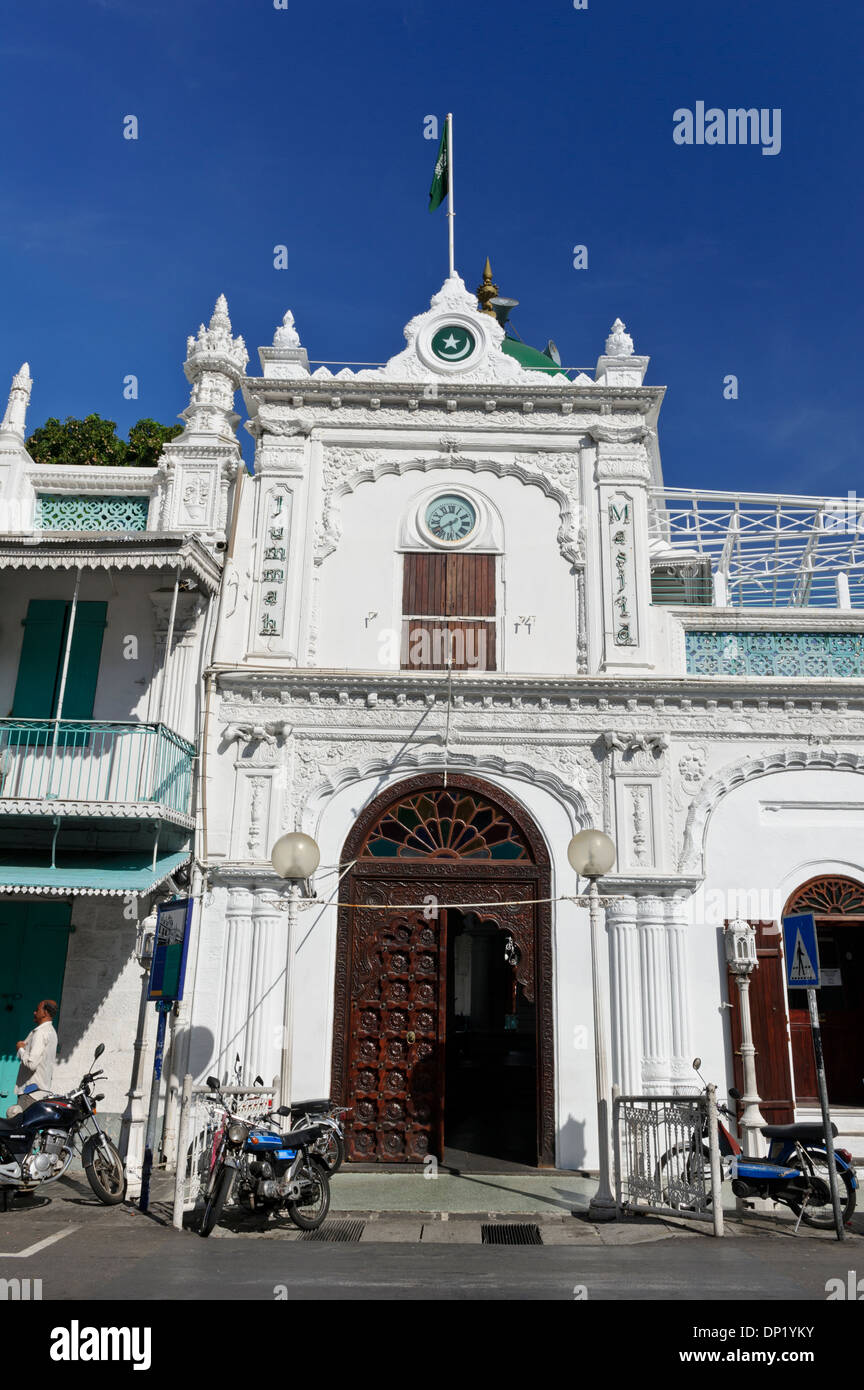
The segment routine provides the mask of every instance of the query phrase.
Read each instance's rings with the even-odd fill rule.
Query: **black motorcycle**
[[[94,1083],[104,1072],[89,1071],[76,1088],[66,1095],[48,1095],[32,1103],[16,1117],[0,1119],[0,1209],[6,1209],[13,1193],[28,1193],[45,1184],[56,1181],[65,1174],[78,1148],[84,1169],[93,1192],[106,1205],[120,1204],[126,1196],[126,1177],[124,1163],[114,1144],[101,1128],[96,1117],[96,1104],[105,1096],[93,1094]],[[94,1063],[105,1050],[101,1043],[94,1052]]]
[[[312,1149],[325,1135],[325,1127],[319,1124],[285,1133],[273,1132],[268,1126],[277,1116],[286,1118],[291,1114],[287,1107],[280,1107],[273,1116],[254,1123],[232,1114],[221,1094],[219,1080],[208,1076],[207,1083],[216,1094],[215,1100],[222,1112],[221,1121],[213,1136],[209,1177],[205,1189],[205,1204],[199,1227],[201,1236],[209,1236],[217,1224],[236,1184],[236,1201],[248,1210],[266,1215],[283,1207],[294,1225],[305,1231],[314,1230],[324,1222],[330,1206],[329,1174],[325,1163]]]

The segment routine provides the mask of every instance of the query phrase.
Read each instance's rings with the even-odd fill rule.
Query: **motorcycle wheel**
[[[88,1144],[84,1159],[84,1168],[91,1187],[97,1197],[103,1204],[114,1205],[122,1203],[125,1199],[127,1185],[125,1169],[122,1157],[110,1139],[103,1135],[101,1139],[94,1139]]]
[[[219,1221],[225,1204],[232,1188],[235,1170],[231,1167],[223,1166],[221,1171],[215,1179],[210,1193],[206,1202],[199,1229],[201,1237],[209,1236]]]
[[[816,1228],[831,1229],[834,1225],[834,1214],[831,1199],[827,1157],[823,1151],[805,1151],[811,1180],[817,1188],[816,1203],[806,1203],[802,1217],[803,1223]],[[839,1201],[842,1221],[844,1225],[850,1221],[856,1206],[856,1190],[852,1185],[851,1173],[838,1167]],[[790,1203],[792,1211],[797,1215],[801,1212],[803,1202]]]
[[[319,1141],[320,1147],[316,1147],[315,1151],[327,1168],[331,1177],[340,1169],[345,1157],[345,1148],[343,1138],[333,1130],[328,1130],[326,1137]]]
[[[303,1179],[314,1184],[314,1191],[301,1202],[288,1202],[287,1209],[290,1219],[300,1230],[309,1231],[317,1229],[326,1218],[330,1205],[329,1175],[326,1166],[317,1158],[313,1156],[302,1175]]]

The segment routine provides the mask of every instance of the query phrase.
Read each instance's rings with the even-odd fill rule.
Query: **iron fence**
[[[613,1135],[615,1154],[616,1200],[620,1209],[712,1220],[715,1236],[722,1236],[721,1169],[717,1122],[716,1089],[713,1085],[698,1095],[622,1096],[613,1092]]]
[[[184,1077],[180,1100],[173,1208],[173,1226],[182,1230],[184,1212],[193,1210],[208,1179],[215,1154],[215,1148],[224,1113],[222,1106],[212,1099],[213,1091],[207,1086],[194,1086],[192,1076],[188,1074]],[[230,1105],[231,1113],[250,1123],[262,1121],[272,1112],[278,1088],[276,1079],[271,1087],[223,1087],[220,1093]]]
[[[96,721],[0,719],[0,798],[28,800],[67,800],[83,802],[159,803],[180,814],[189,815],[195,750],[193,746],[164,725]]]

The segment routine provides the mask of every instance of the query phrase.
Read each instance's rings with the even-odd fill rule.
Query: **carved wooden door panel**
[[[444,913],[437,920],[424,918],[422,911],[399,912],[383,906],[355,907],[352,949],[352,995],[350,1003],[347,1102],[352,1108],[346,1129],[348,1157],[356,1161],[422,1161],[428,1154],[443,1155],[446,950]],[[366,883],[359,876],[354,880],[357,903],[381,901],[381,885]],[[407,885],[409,902],[424,900],[416,879]]]
[[[758,968],[751,975],[750,991],[751,1029],[756,1052],[755,1063],[758,1090],[761,1098],[760,1110],[769,1124],[789,1124],[794,1118],[794,1105],[788,1046],[782,953],[776,924],[772,922],[753,922],[757,935]],[[735,1085],[743,1093],[745,1088],[741,1052],[741,1027],[739,1009],[739,992],[732,972],[727,970],[728,999],[731,1005],[730,1017]]]

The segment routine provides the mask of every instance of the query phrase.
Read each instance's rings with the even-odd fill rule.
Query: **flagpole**
[[[448,207],[449,249],[449,273],[451,277],[455,274],[454,243],[454,162],[452,113],[448,113],[446,117],[447,129],[447,140],[449,168],[448,173]]]

